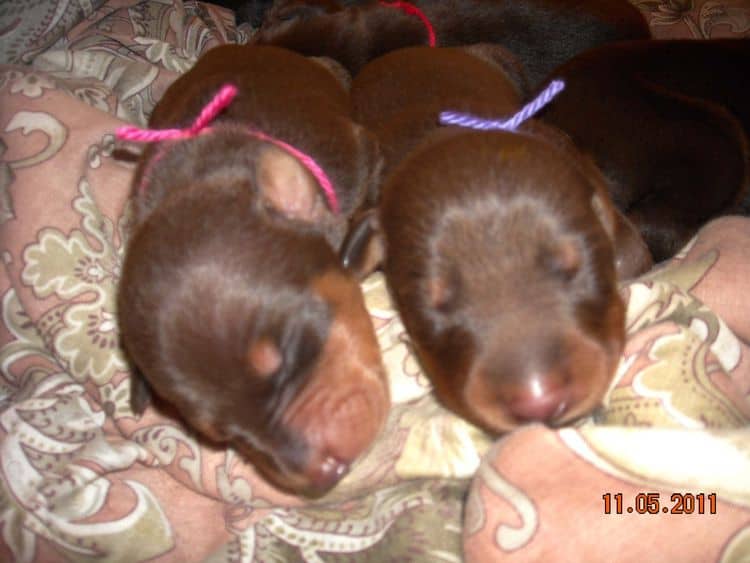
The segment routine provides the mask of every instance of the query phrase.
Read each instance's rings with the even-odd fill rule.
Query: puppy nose
[[[555,419],[564,413],[570,400],[570,395],[568,387],[553,377],[531,377],[528,385],[521,391],[517,393],[509,403],[508,407],[513,416],[520,421],[534,421],[545,422]]]
[[[324,492],[330,489],[338,483],[349,471],[349,465],[339,460],[332,456],[327,456],[321,461],[309,469],[308,477],[312,486],[319,491]]]

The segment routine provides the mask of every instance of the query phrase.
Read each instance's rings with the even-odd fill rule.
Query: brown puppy
[[[433,27],[437,46],[459,46],[485,42],[501,44],[519,57],[527,71],[531,84],[535,85],[557,66],[584,50],[609,41],[650,38],[649,27],[640,11],[626,0],[416,0],[411,3],[421,9]],[[333,0],[311,1],[292,0],[279,2],[267,12],[264,24],[252,40],[259,43],[283,46],[307,55],[326,56],[336,59],[356,75],[365,63],[385,53],[401,47],[429,44],[427,28],[419,18],[375,0],[371,0],[346,7]]]
[[[291,52],[272,47],[225,46],[210,51],[170,87],[152,114],[151,127],[164,128],[188,126],[224,82],[236,84],[239,94],[203,133],[191,138],[159,143],[146,149],[133,182],[138,189],[136,226],[128,247],[118,298],[123,345],[153,391],[173,407],[204,438],[236,448],[276,485],[293,492],[317,496],[333,486],[374,439],[388,411],[389,396],[377,342],[357,281],[341,268],[336,253],[350,212],[361,203],[378,160],[373,139],[348,118],[348,94],[324,66]],[[334,214],[312,174],[293,154],[248,132],[256,128],[313,156],[332,180],[341,210]],[[148,399],[146,381],[134,380],[133,408],[141,411]]]
[[[605,46],[583,54],[553,72],[552,78],[563,78],[568,86],[541,114],[543,120],[567,132],[578,146],[591,154],[607,178],[613,200],[639,229],[657,261],[668,258],[681,248],[705,222],[722,214],[748,211],[747,193],[750,176],[748,137],[750,130],[750,40],[739,40],[626,42]]]
[[[526,76],[515,57],[502,47],[490,44],[478,44],[467,47],[441,48],[411,47],[392,52],[376,60],[353,80],[350,94],[354,117],[377,137],[385,163],[383,176],[422,140],[431,133],[442,128],[437,120],[440,112],[448,108],[460,111],[471,111],[488,117],[512,114],[519,108],[527,90]]]
[[[601,173],[559,133],[531,122],[520,133],[478,132],[436,126],[439,111],[452,108],[497,118],[510,114],[518,107],[518,94],[506,73],[462,49],[431,49],[419,47],[395,51],[368,64],[352,83],[352,99],[357,115],[367,123],[380,121],[390,171],[382,189],[377,215],[357,223],[343,250],[349,262],[362,266],[361,258],[381,236],[385,256],[383,267],[391,291],[418,356],[435,387],[436,395],[449,409],[492,432],[503,432],[531,419],[559,425],[591,412],[600,402],[617,365],[624,340],[624,307],[617,291],[616,247],[621,254],[621,271],[634,274],[651,264],[642,242],[609,202]]]

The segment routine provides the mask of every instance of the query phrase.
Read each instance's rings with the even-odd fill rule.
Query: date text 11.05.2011
[[[716,508],[717,502],[716,493],[699,493],[695,494],[689,493],[671,493],[668,505],[663,505],[660,493],[655,492],[638,493],[631,504],[625,505],[623,493],[606,493],[602,495],[604,507],[604,514],[621,514],[625,513],[652,514],[664,513],[669,514],[716,514]]]

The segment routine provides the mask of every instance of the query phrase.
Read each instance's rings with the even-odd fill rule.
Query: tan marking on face
[[[251,343],[247,355],[247,360],[252,372],[262,377],[268,377],[274,374],[281,366],[283,359],[281,352],[275,342],[267,338],[261,338]]]
[[[384,423],[390,404],[388,384],[373,326],[366,309],[360,287],[352,278],[338,272],[326,272],[312,283],[312,288],[317,294],[331,304],[334,316],[330,326],[327,339],[309,382],[292,403],[283,417],[284,424],[303,435],[313,451],[311,458],[324,458],[330,455],[342,461],[351,462],[372,444]]]

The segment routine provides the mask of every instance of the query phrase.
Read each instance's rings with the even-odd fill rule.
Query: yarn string
[[[565,87],[563,80],[553,80],[543,91],[532,100],[521,108],[517,113],[507,119],[487,119],[468,113],[449,111],[440,112],[439,123],[443,125],[453,125],[480,130],[498,130],[515,131],[522,123],[530,118],[553,100]]]
[[[182,129],[177,128],[165,129],[143,129],[133,126],[122,126],[115,131],[118,139],[145,143],[169,140],[180,140],[189,139],[212,131],[210,124],[234,99],[238,93],[237,87],[227,83],[218,92],[201,111],[199,115],[189,127]],[[334,214],[339,212],[339,204],[336,192],[330,179],[320,165],[309,155],[281,140],[255,129],[247,129],[247,134],[276,146],[295,157],[311,174],[316,180],[326,196],[329,206]],[[162,150],[156,155],[151,164],[161,159],[164,155]],[[144,180],[151,174],[143,174]],[[147,172],[153,167],[149,165]],[[144,189],[143,183],[139,189]]]
[[[409,15],[415,16],[421,20],[427,31],[428,35],[428,43],[430,47],[436,47],[436,35],[433,27],[429,19],[418,7],[408,2],[398,1],[389,2],[381,0],[380,4],[384,6],[398,9]]]
[[[325,172],[320,166],[312,157],[289,144],[279,139],[270,136],[258,130],[249,130],[249,134],[261,140],[269,142],[287,152],[301,162],[317,181],[326,196],[330,207],[333,213],[339,214],[339,205],[336,193],[332,183]]]
[[[177,140],[190,138],[195,136],[208,127],[211,122],[231,103],[238,93],[237,87],[230,84],[223,86],[202,110],[191,126],[183,129],[142,129],[132,126],[122,126],[117,129],[116,134],[119,139],[140,142],[156,142],[166,140]]]

